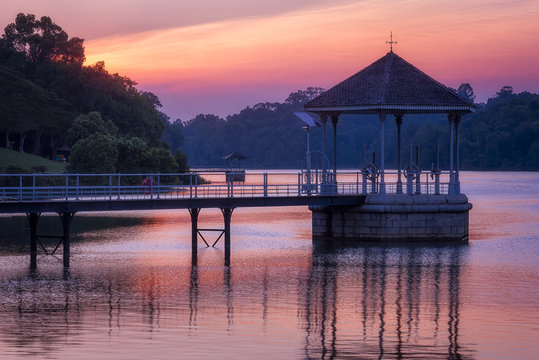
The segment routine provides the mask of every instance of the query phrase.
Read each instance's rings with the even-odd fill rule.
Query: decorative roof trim
[[[305,106],[305,111],[312,112],[334,112],[377,111],[384,111],[382,110],[400,112],[413,111],[433,111],[442,112],[461,111],[474,112],[476,107],[470,106],[442,106],[444,105],[439,106],[429,105],[425,106],[419,105],[387,105],[373,105],[351,106]]]

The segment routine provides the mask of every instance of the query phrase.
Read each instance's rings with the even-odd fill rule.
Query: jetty
[[[38,222],[42,213],[58,213],[62,223],[62,234],[54,252],[62,244],[64,268],[70,267],[70,223],[77,212],[170,209],[188,209],[192,226],[192,262],[196,266],[199,236],[210,247],[200,231],[215,231],[219,235],[213,246],[224,236],[225,266],[230,265],[231,221],[234,209],[243,207],[284,206],[308,206],[312,213],[312,230],[313,242],[332,246],[367,241],[468,241],[469,210],[473,207],[460,189],[459,124],[462,116],[475,110],[475,106],[398,56],[392,51],[349,78],[339,83],[305,105],[303,110],[322,128],[322,153],[326,160],[327,123],[331,122],[333,130],[332,161],[319,168],[309,168],[281,174],[264,170],[231,173],[231,169],[213,174],[223,177],[219,182],[199,183],[200,175],[206,176],[212,174],[210,170],[180,174],[0,174],[0,213],[22,213],[27,215],[30,228],[30,268],[36,269],[38,246],[42,238],[52,236],[38,234]],[[409,164],[403,168],[401,160],[401,126],[406,117],[418,114],[446,114],[449,128],[449,169],[442,171],[439,161],[429,171],[422,170],[417,161],[413,162],[413,149],[409,148]],[[380,148],[378,160],[365,161],[362,167],[353,171],[337,171],[337,131],[340,117],[347,114],[362,115],[377,115],[380,127]],[[389,172],[385,167],[385,123],[393,117],[397,126],[397,169]],[[199,212],[205,208],[219,208],[223,215],[223,228],[201,229],[198,225]]]

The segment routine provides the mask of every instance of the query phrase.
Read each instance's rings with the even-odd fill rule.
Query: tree
[[[82,114],[77,117],[67,132],[67,140],[70,145],[74,144],[79,140],[87,138],[92,135],[97,134],[116,136],[118,132],[118,130],[114,124],[109,120],[105,121],[99,112],[91,112],[87,114]]]
[[[514,95],[512,86],[504,86],[496,93],[498,101],[499,100],[506,100],[510,98]]]
[[[305,90],[299,90],[295,92],[291,93],[285,101],[285,104],[292,105],[302,105],[315,98],[325,91],[325,89],[318,87],[309,87]]]
[[[151,166],[148,170],[155,173],[174,173],[178,172],[178,165],[175,159],[169,151],[165,149],[161,148],[150,148],[148,153],[150,161]]]
[[[151,171],[153,163],[153,161],[149,152],[149,147],[145,141],[136,137],[130,138],[121,138],[117,139],[118,157],[116,163],[116,171],[120,173],[141,173]]]
[[[476,96],[474,93],[473,89],[469,83],[462,83],[457,90],[458,95],[472,103],[474,103]]]
[[[46,62],[46,61],[55,62],[76,63],[80,65],[84,62],[85,58],[84,54],[83,39],[75,37],[70,39],[65,31],[59,26],[52,22],[51,17],[43,16],[40,20],[36,20],[35,15],[19,13],[16,17],[15,22],[6,26],[3,37],[17,52],[24,53],[28,60],[33,63]]]
[[[184,137],[182,131],[184,125],[180,119],[178,119],[172,123],[168,122],[168,118],[163,118],[164,129],[163,133],[161,137],[161,141],[167,143],[172,151],[173,152],[181,148],[184,142]]]
[[[103,134],[93,134],[87,138],[79,140],[72,148],[70,156],[69,172],[74,173],[106,174],[116,172],[115,166],[118,156],[118,151],[116,142],[111,136]]]

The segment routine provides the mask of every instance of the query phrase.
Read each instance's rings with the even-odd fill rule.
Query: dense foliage
[[[83,40],[76,37],[71,38],[47,16],[37,19],[33,14],[17,14],[15,22],[7,26],[0,40],[0,143],[5,147],[54,159],[56,150],[63,146],[71,147],[73,152],[70,158],[70,171],[85,172],[109,172],[185,171],[186,167],[181,170],[172,154],[164,155],[160,142],[163,130],[168,124],[168,117],[158,110],[161,106],[159,99],[154,94],[138,90],[134,81],[124,76],[108,73],[102,61],[90,66],[83,65],[85,59]]]
[[[321,90],[313,88],[293,93],[282,103],[261,103],[223,119],[213,115],[199,115],[183,125],[184,149],[193,166],[209,167],[227,165],[221,157],[235,151],[247,156],[244,166],[254,168],[297,168],[305,165],[306,135],[302,128],[305,124],[294,115],[293,111],[302,111],[303,104]],[[525,92],[517,94],[508,86],[503,88],[485,104],[477,104],[477,112],[463,116],[459,129],[461,142],[461,168],[468,170],[539,170],[539,95]],[[402,163],[404,167],[408,164],[410,144],[413,149],[415,162],[415,146],[420,146],[420,164],[423,169],[430,169],[436,161],[436,147],[439,146],[441,167],[448,168],[449,138],[447,117],[443,115],[405,115],[402,127]],[[340,116],[337,131],[338,166],[342,168],[358,168],[362,166],[365,157],[372,158],[373,151],[379,154],[380,144],[379,136],[380,126],[376,116],[348,116]],[[396,168],[397,129],[392,117],[388,115],[385,144],[386,168]],[[321,129],[315,127],[311,132],[311,150],[321,150]],[[470,84],[462,84],[456,91],[462,96],[472,101],[475,97]],[[331,159],[332,149],[332,128],[327,124],[327,154]]]

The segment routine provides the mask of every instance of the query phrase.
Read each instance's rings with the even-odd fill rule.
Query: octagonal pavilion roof
[[[354,75],[331,88],[309,102],[304,107],[305,111],[312,112],[361,113],[371,114],[383,112],[390,113],[448,113],[452,112],[465,113],[474,111],[476,106],[462,98],[455,92],[429,76],[391,51],[384,56]]]

